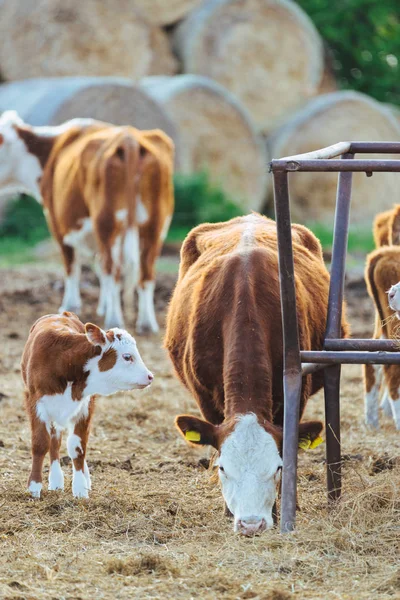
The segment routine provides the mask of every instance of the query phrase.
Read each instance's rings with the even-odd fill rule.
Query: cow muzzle
[[[267,526],[265,518],[260,519],[257,517],[247,517],[238,520],[235,525],[235,530],[239,533],[246,536],[252,536],[261,533],[266,530]]]

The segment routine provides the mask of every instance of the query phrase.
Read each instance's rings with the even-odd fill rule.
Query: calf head
[[[394,311],[395,311],[397,318],[400,319],[400,282],[393,285],[392,285],[390,289],[388,291],[388,300],[390,308]]]
[[[215,464],[218,468],[223,497],[227,506],[234,517],[234,530],[245,535],[253,535],[273,526],[273,508],[277,495],[277,491],[280,480],[282,465],[281,451],[282,443],[282,429],[267,422],[260,422],[254,413],[246,413],[217,426],[193,416],[183,415],[177,417],[176,426],[189,443],[212,446],[219,452]],[[322,430],[322,422],[304,422],[299,425],[299,439],[306,437],[313,442]]]
[[[121,391],[136,389],[142,389],[150,385],[153,379],[153,375],[146,367],[139,353],[135,339],[125,330],[115,328],[105,331],[93,324],[87,323],[85,327],[86,336],[89,342],[99,348],[99,354],[88,360],[85,366],[85,371],[88,371],[87,386],[91,390],[85,393],[108,395]]]
[[[42,168],[38,157],[31,153],[28,149],[23,139],[21,132],[30,130],[29,126],[22,121],[15,111],[6,111],[0,117],[0,195],[13,195],[20,192],[28,193],[32,195],[39,201],[41,201],[39,182],[42,175]]]

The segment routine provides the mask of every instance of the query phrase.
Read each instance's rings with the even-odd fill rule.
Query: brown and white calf
[[[276,226],[273,221],[255,214],[216,224],[203,224],[192,230],[182,246],[179,278],[169,307],[165,343],[178,377],[194,396],[205,420],[189,415],[178,415],[175,424],[189,443],[213,446],[218,452],[217,464],[225,503],[234,516],[234,528],[247,536],[273,526],[272,512],[282,464],[281,454],[283,415],[283,353]],[[308,229],[299,225],[292,226],[300,342],[302,349],[321,349],[323,344],[328,297],[329,275],[324,265],[320,243]],[[309,396],[322,386],[322,375],[318,373],[304,377],[301,400],[301,418]],[[313,442],[321,433],[322,423],[318,421],[300,422],[300,437],[309,435]],[[348,327],[343,319],[342,327],[344,335]]]
[[[92,485],[86,459],[86,453],[90,426],[97,394],[108,396],[120,391],[146,388],[152,382],[153,376],[143,362],[134,339],[127,331],[116,328],[104,331],[92,323],[83,324],[75,314],[66,311],[61,315],[46,315],[35,322],[30,331],[24,350],[21,363],[25,392],[25,405],[30,421],[32,436],[32,468],[27,487],[33,497],[40,497],[42,486],[42,469],[45,456],[50,451],[49,490],[64,490],[64,477],[60,465],[59,454],[63,431],[68,429],[67,449],[73,465],[72,491],[75,498],[87,498]]]
[[[374,339],[395,339],[400,337],[400,326],[398,322],[400,316],[400,206],[396,206],[391,210],[377,215],[374,224],[374,239],[378,248],[367,256],[365,275],[368,292],[375,305],[375,320]],[[374,365],[364,365],[365,405],[365,421],[367,426],[375,429],[379,428],[379,414],[378,409],[379,397],[382,392],[381,407],[387,416],[392,416],[397,429],[400,429],[400,365]]]
[[[160,130],[140,131],[132,127],[118,127],[90,119],[75,119],[56,127],[30,127],[13,112],[8,111],[0,117],[0,193],[25,192],[34,195],[43,205],[49,226],[61,249],[66,273],[64,296],[60,310],[80,311],[81,304],[79,284],[81,262],[98,252],[98,273],[101,285],[98,314],[105,317],[105,327],[123,326],[120,293],[122,276],[125,280],[125,303],[127,311],[133,311],[134,293],[136,288],[138,295],[138,315],[136,327],[138,332],[158,331],[154,307],[155,263],[171,221],[174,205],[172,177],[174,154],[174,147],[170,138]]]

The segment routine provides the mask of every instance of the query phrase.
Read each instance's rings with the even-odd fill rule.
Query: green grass
[[[371,252],[374,248],[374,244],[372,232],[372,227],[364,226],[350,226],[348,242],[348,252],[359,252],[366,253]],[[332,248],[333,230],[333,225],[329,226],[319,223],[309,223],[307,225],[320,241],[324,250],[329,250]]]

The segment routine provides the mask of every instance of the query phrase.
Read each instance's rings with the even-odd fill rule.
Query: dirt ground
[[[337,509],[326,511],[324,445],[299,457],[299,501],[298,528],[294,534],[281,536],[276,529],[252,540],[234,535],[231,521],[223,515],[222,497],[208,470],[205,452],[188,448],[173,427],[175,414],[188,411],[198,414],[195,402],[174,377],[160,337],[138,338],[139,349],[156,379],[149,390],[99,399],[87,456],[94,486],[89,501],[74,501],[71,492],[71,468],[64,444],[62,453],[66,483],[65,493],[44,491],[41,501],[32,501],[25,492],[30,463],[30,434],[22,403],[23,392],[19,362],[30,326],[41,315],[57,311],[61,298],[61,267],[42,263],[0,271],[0,560],[0,599],[124,599],[139,598],[287,600],[293,598],[368,599],[400,598],[400,511],[399,482],[400,437],[389,419],[381,415],[381,430],[373,434],[363,426],[363,410],[361,368],[353,365],[342,369],[342,422],[344,495]],[[348,314],[354,336],[370,336],[373,328],[373,312],[358,270],[347,284]],[[176,275],[165,272],[158,277],[157,308],[159,323],[164,323],[166,306]],[[92,275],[85,272],[83,284],[84,320],[95,320],[95,306],[98,290]],[[320,418],[324,413],[321,393],[309,401],[307,416]],[[126,327],[133,332],[133,322]]]

